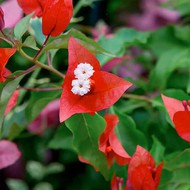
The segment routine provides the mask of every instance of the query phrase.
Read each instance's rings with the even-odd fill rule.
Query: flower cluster
[[[90,92],[91,88],[91,82],[90,77],[93,75],[94,71],[92,66],[88,63],[80,63],[74,71],[74,74],[76,79],[72,80],[72,87],[74,87],[70,90],[75,94],[79,94],[78,95],[82,96]]]

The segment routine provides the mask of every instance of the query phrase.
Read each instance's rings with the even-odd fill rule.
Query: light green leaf
[[[77,114],[68,119],[65,123],[66,125],[73,134],[73,145],[80,156],[81,156],[93,164],[93,166],[99,170],[104,176],[107,180],[108,176],[108,172],[106,159],[105,155],[101,152],[99,151],[98,146],[99,137],[104,130],[106,124],[103,118],[97,114],[93,116],[92,116],[88,114]]]
[[[190,53],[189,49],[182,49],[181,51],[178,49],[171,49],[162,54],[156,65],[152,71],[150,77],[150,83],[151,87],[155,87],[159,89],[163,89],[165,88],[167,84],[167,80],[173,71],[180,68],[186,68],[190,67],[190,63],[189,61],[190,57]]]
[[[31,19],[30,23],[31,29],[30,27],[29,31],[31,35],[35,36],[37,42],[42,45],[45,39],[45,37],[42,32],[42,24],[41,19],[40,19],[36,17],[37,18]]]
[[[61,38],[56,39],[51,42],[44,48],[43,52],[47,50],[54,49],[58,49],[62,48],[67,49],[68,47],[68,41],[70,36],[72,36],[80,42],[81,44],[92,52],[95,53],[102,53],[108,56],[112,56],[113,58],[113,54],[112,54],[108,51],[107,51],[103,48],[96,42],[93,40],[89,38],[79,31],[76,31],[78,30],[72,28],[66,33],[62,35],[61,34]]]
[[[36,46],[36,42],[33,36],[28,36],[24,42],[23,45],[24,46],[37,50],[38,50],[40,49]]]
[[[42,182],[38,184],[32,189],[35,190],[53,190],[53,187],[50,183],[46,182]]]
[[[14,29],[14,34],[17,39],[20,40],[23,35],[27,30],[29,26],[30,20],[33,15],[33,13],[32,13],[28,15],[18,22]]]
[[[16,179],[10,179],[6,180],[6,183],[9,188],[9,190],[29,190],[28,186],[27,185],[24,181]]]

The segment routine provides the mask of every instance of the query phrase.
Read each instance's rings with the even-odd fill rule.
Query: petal
[[[179,111],[175,113],[173,119],[174,125],[177,132],[180,137],[188,142],[190,142],[190,111]]]
[[[124,189],[122,188],[123,184],[123,178],[117,177],[115,173],[114,174],[112,178],[111,185],[111,190],[115,190]]]
[[[4,75],[5,71],[5,67],[9,59],[16,51],[16,49],[14,48],[0,48],[0,82],[4,82],[6,80],[2,78],[6,77]]]
[[[2,8],[4,12],[5,28],[10,28],[14,27],[21,18],[22,18],[23,14],[22,10],[19,6],[17,0],[10,0],[8,1],[7,1],[1,4],[1,8]],[[10,11],[11,9],[11,13],[10,15]]]
[[[104,118],[105,118],[106,122],[106,128],[102,134],[101,135],[99,139],[99,150],[105,153],[106,153],[105,151],[107,142],[109,139],[110,134],[113,129],[114,131],[114,128],[117,124],[119,121],[118,117],[116,116],[118,115],[112,114],[106,114]]]
[[[140,146],[137,146],[136,151],[132,157],[130,162],[129,165],[128,172],[130,176],[136,168],[142,165],[146,165],[148,168],[148,166],[152,168],[156,167],[155,166],[155,162],[154,159],[151,155],[147,150]]]
[[[117,177],[115,173],[114,174],[114,175],[111,181],[111,190],[118,190],[117,179]]]
[[[133,171],[130,175],[129,179],[131,186],[134,190],[156,190],[154,183],[154,180],[153,180],[151,172],[150,172],[146,166],[141,165],[139,166],[133,170]]]
[[[29,14],[33,12],[34,12],[33,18],[34,17],[36,16],[41,17],[42,15],[43,9],[45,5],[46,1],[47,0],[17,0],[19,5],[23,10],[25,14]]]
[[[7,115],[16,104],[18,99],[19,93],[19,91],[17,90],[15,90],[10,99],[8,103],[5,111],[5,115]]]
[[[129,163],[131,158],[130,155],[128,155],[124,148],[122,146],[120,142],[115,134],[114,130],[112,130],[112,132],[110,134],[109,139],[110,145],[112,148],[115,154],[116,162],[117,160],[118,165],[125,165]]]
[[[156,189],[157,189],[160,182],[161,175],[163,166],[164,163],[162,163],[164,162],[160,163],[156,169],[156,175],[154,181]]]
[[[65,79],[63,91],[61,98],[60,113],[60,122],[64,121],[74,114],[79,113],[85,113],[96,112],[100,110],[105,109],[113,105],[122,95],[132,84],[112,74],[106,72],[98,71],[96,72],[95,72],[92,78],[95,82],[95,87],[94,91],[90,94],[87,94],[83,96],[79,96],[72,93],[71,90],[71,83],[72,79],[66,76],[68,78],[66,79]]]
[[[7,166],[11,165],[16,162],[21,155],[21,153],[18,148],[16,144],[12,142],[5,140],[0,140],[0,169],[7,167]]]
[[[65,30],[69,23],[72,17],[73,8],[72,4],[72,0],[47,0],[42,17],[42,30],[44,35],[50,35],[54,37],[59,35],[60,34]]]
[[[99,71],[100,69],[100,64],[96,57],[90,52],[80,44],[71,36],[69,40],[69,45],[68,49],[69,53],[69,65],[68,70],[66,75],[69,77],[74,78],[74,71],[76,68],[78,64],[83,63],[88,63],[92,66],[95,71]]]
[[[171,120],[173,121],[174,114],[178,111],[184,111],[184,106],[183,108],[182,102],[176,99],[165,96],[162,94],[162,99],[167,110]]]

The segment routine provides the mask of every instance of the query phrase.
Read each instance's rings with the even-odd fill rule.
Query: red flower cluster
[[[125,186],[125,190],[157,190],[159,184],[162,171],[163,163],[159,164],[158,168],[155,166],[155,162],[153,158],[148,151],[143,148],[139,146],[137,146],[136,151],[132,157],[129,163],[128,170],[128,177],[127,182]],[[112,179],[111,186],[111,190],[118,190],[122,188],[123,183],[123,179],[118,177],[117,178],[115,174]]]
[[[80,44],[72,37],[71,37],[69,41],[68,52],[69,50],[69,65],[64,82],[63,87],[63,92],[61,97],[60,112],[60,122],[64,121],[74,114],[79,113],[93,113],[103,109],[105,109],[113,105],[121,96],[132,84],[129,82],[110,73],[106,72],[100,71],[100,63],[93,54],[86,49]]]
[[[43,34],[49,36],[49,35],[54,37],[59,35],[65,30],[69,23],[72,17],[73,9],[72,0],[18,0],[18,2],[20,6],[26,14],[30,14],[30,13],[34,12],[33,16],[42,17],[42,28]]]
[[[162,163],[157,167],[156,168],[154,159],[148,151],[143,148],[139,146],[137,146],[136,151],[132,157],[128,167],[128,174],[127,185],[126,190],[156,190],[158,187],[160,180],[161,173],[162,171],[163,163]]]
[[[190,142],[190,101],[180,101],[176,99],[164,96],[165,95],[162,95],[162,99],[170,117],[170,118],[172,121],[178,134],[180,137],[188,142]]]

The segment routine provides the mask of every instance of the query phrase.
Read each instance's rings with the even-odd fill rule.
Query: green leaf
[[[189,93],[190,95],[190,71],[189,73],[189,77],[187,87],[187,93]]]
[[[142,44],[148,43],[147,42],[150,36],[150,32],[140,32],[130,28],[123,28],[119,30],[118,30],[115,35],[119,38],[117,39],[123,40],[124,43],[128,46]]]
[[[59,173],[64,171],[64,166],[62,164],[58,163],[53,163],[49,164],[46,168],[46,175],[54,174]]]
[[[3,138],[9,138],[7,139],[12,140],[19,136],[19,135],[25,128],[27,126],[25,114],[25,110],[26,106],[24,105],[20,106],[16,106],[14,110],[14,111],[11,112],[6,116],[3,124],[2,135]],[[19,94],[20,96],[20,93]]]
[[[26,108],[26,116],[29,122],[33,121],[40,113],[45,106],[51,101],[59,97],[60,97],[61,91],[48,91],[34,92],[34,90],[31,94],[31,98],[29,99],[28,106]]]
[[[9,190],[29,190],[28,186],[27,185],[24,181],[16,179],[10,179],[6,180],[6,183],[9,188]]]
[[[21,76],[13,80],[8,80],[4,83],[0,83],[0,130],[2,133],[1,129],[2,131],[2,126],[5,115],[4,117],[4,113],[6,109],[8,102],[11,97],[13,93],[24,76],[24,75]]]
[[[152,147],[150,151],[151,155],[153,156],[156,161],[157,165],[158,164],[163,161],[164,154],[165,148],[154,135],[153,137],[153,143]]]
[[[119,122],[116,128],[115,129],[116,134],[119,139],[120,139],[121,143],[127,152],[132,156],[136,149],[137,144],[138,145],[140,145],[144,147],[147,147],[147,141],[143,133],[137,129],[134,121],[132,118],[126,115],[120,113],[119,111],[115,110],[116,115],[119,117]]]
[[[43,52],[47,50],[54,49],[58,49],[62,48],[67,49],[68,47],[68,42],[69,38],[71,35],[78,40],[81,44],[92,52],[95,53],[102,53],[108,56],[112,56],[113,58],[113,54],[112,54],[108,51],[107,51],[101,47],[98,43],[93,40],[89,38],[79,31],[76,31],[78,30],[72,28],[66,33],[62,35],[61,34],[61,38],[56,39],[51,42],[44,48]]]
[[[106,36],[101,36],[98,42],[101,46],[102,47],[113,54],[117,56],[123,56],[126,51],[126,47],[142,44],[145,44],[147,41],[150,35],[150,33],[146,32],[139,32],[133,29],[127,28],[122,28],[118,30],[112,38],[106,38]],[[97,55],[98,58],[102,65],[106,63],[106,62],[110,60],[110,57],[107,57],[103,55]]]
[[[24,42],[23,45],[24,46],[37,50],[38,50],[40,49],[36,46],[36,42],[33,36],[28,36]]]
[[[66,125],[73,134],[73,145],[78,153],[80,155],[92,163],[94,167],[98,169],[103,175],[107,180],[108,176],[108,172],[106,158],[104,154],[100,151],[99,152],[98,145],[99,137],[104,130],[106,125],[105,121],[102,117],[97,114],[93,116],[92,116],[88,114],[77,114],[69,118],[65,123]]]
[[[73,136],[70,130],[64,125],[63,125],[59,127],[58,128],[54,136],[51,140],[48,145],[49,148],[54,149],[66,149],[73,150],[72,139],[73,141]]]
[[[190,52],[189,49],[182,49],[181,51],[178,49],[171,49],[162,54],[156,65],[152,71],[150,77],[150,86],[155,88],[155,87],[159,89],[163,89],[166,87],[168,78],[174,70],[181,68],[186,68],[190,67],[190,63],[189,60],[190,56]]]
[[[164,162],[164,169],[172,173],[172,176],[170,180],[166,181],[160,185],[160,189],[172,190],[173,189],[175,190],[179,188],[186,187],[188,183],[189,187],[190,185],[190,181],[189,183],[190,175],[190,162],[189,164],[190,156],[190,149],[188,148],[181,152],[175,152],[170,155],[167,156],[165,161]]]
[[[33,189],[34,190],[53,190],[53,187],[50,183],[46,182],[42,182],[36,185],[35,186]]]
[[[33,13],[32,13],[28,15],[18,22],[14,29],[14,34],[17,39],[20,40],[23,35],[27,30],[29,26],[30,20],[33,15]]]
[[[36,17],[37,18],[31,19],[30,25],[31,27],[29,30],[29,31],[31,35],[35,36],[36,39],[38,43],[42,45],[45,39],[45,37],[42,32],[42,23],[40,19]]]

